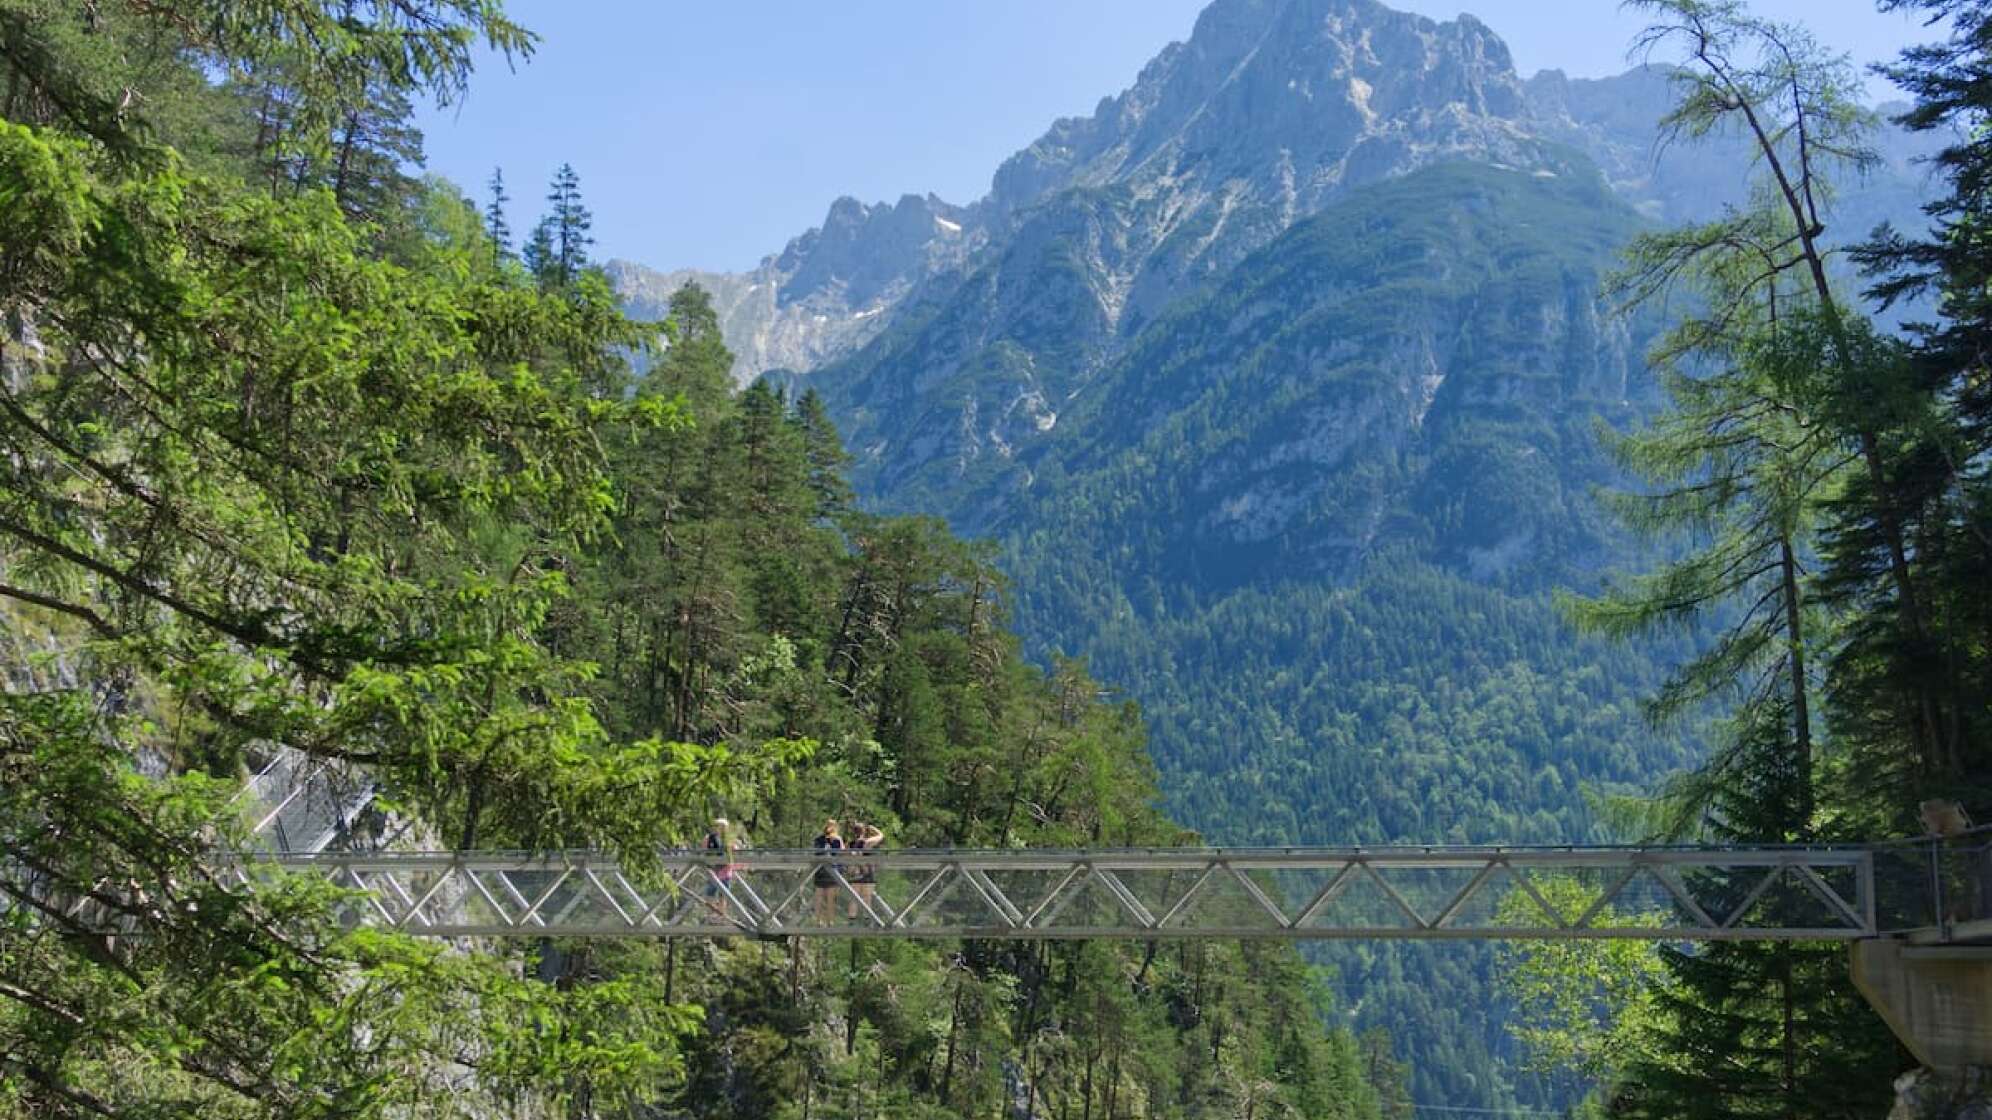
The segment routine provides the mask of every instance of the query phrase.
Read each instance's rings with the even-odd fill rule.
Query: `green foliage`
[[[1557,581],[1585,580],[1626,542],[1587,494],[1617,472],[1596,441],[1596,417],[1625,421],[1647,406],[1647,390],[1612,366],[1595,298],[1600,279],[1637,225],[1585,165],[1550,178],[1462,164],[1439,165],[1346,196],[1134,334],[1128,353],[1060,404],[1057,428],[1010,467],[987,455],[934,491],[920,489],[929,476],[871,478],[881,502],[949,509],[956,522],[996,533],[1033,649],[1071,652],[1143,705],[1172,816],[1225,844],[1549,842],[1612,838],[1588,807],[1586,788],[1631,793],[1693,758],[1692,728],[1644,729],[1639,704],[1692,642],[1626,654],[1602,639],[1573,639],[1547,595]],[[1319,950],[1358,1024],[1388,1028],[1419,1100],[1480,1106],[1553,1105],[1558,1093],[1519,1067],[1520,1050],[1495,1024],[1494,956],[1476,946],[1351,946]],[[874,408],[845,398],[832,370],[818,377],[836,408]],[[1650,320],[1633,320],[1633,339],[1650,334]]]
[[[1665,979],[1658,948],[1650,942],[1626,939],[1572,940],[1534,943],[1504,942],[1495,951],[1502,990],[1516,1010],[1509,1029],[1527,1047],[1531,1064],[1543,1073],[1576,1077],[1581,1086],[1608,1082],[1635,1058],[1649,1052],[1656,1019],[1655,1005]],[[1602,890],[1567,876],[1533,879],[1536,892],[1558,915],[1575,916],[1593,912]],[[1496,916],[1503,924],[1522,926],[1541,921],[1542,909],[1531,896],[1515,890],[1502,900]],[[1623,914],[1608,905],[1593,915],[1591,926],[1602,929],[1653,924],[1645,914]]]
[[[1916,95],[1903,124],[1950,139],[1936,160],[1948,190],[1927,209],[1933,221],[1927,232],[1884,230],[1859,255],[1885,303],[1922,293],[1938,296],[1943,315],[1917,329],[1896,363],[1862,363],[1876,375],[1843,387],[1844,408],[1868,408],[1878,473],[1860,478],[1837,509],[1829,533],[1826,593],[1855,617],[1834,663],[1833,694],[1858,748],[1843,777],[1851,787],[1892,791],[1887,824],[1905,825],[1903,807],[1924,795],[1961,799],[1983,820],[1992,799],[1992,652],[1992,604],[1982,590],[1992,578],[1992,391],[1983,357],[1992,316],[1987,300],[1986,239],[1992,228],[1992,152],[1988,152],[1985,124],[1992,105],[1981,77],[1992,42],[1992,10],[1974,0],[1906,0],[1886,6],[1927,12],[1950,29],[1947,38],[1907,52],[1889,75]],[[1912,596],[1902,596],[1894,550],[1898,541],[1914,551]]]
[[[1879,336],[1832,286],[1822,245],[1832,169],[1863,164],[1865,116],[1852,106],[1854,80],[1844,61],[1824,56],[1801,30],[1753,19],[1737,4],[1657,0],[1639,5],[1657,18],[1645,42],[1679,44],[1687,58],[1673,128],[1694,138],[1732,127],[1753,138],[1763,182],[1756,205],[1711,225],[1646,237],[1632,253],[1628,288],[1640,299],[1688,282],[1699,307],[1660,347],[1674,406],[1647,431],[1616,440],[1623,459],[1656,490],[1619,503],[1637,527],[1686,534],[1686,555],[1577,609],[1581,622],[1624,635],[1713,613],[1724,624],[1717,641],[1662,689],[1652,707],[1661,715],[1719,702],[1729,709],[1709,763],[1665,787],[1656,821],[1666,834],[1751,843],[1881,833],[1908,824],[1917,796],[1933,791],[1976,796],[1986,782],[1974,715],[1985,706],[1982,641],[1963,634],[1979,622],[1987,552],[1974,546],[1971,520],[1984,502],[1983,449],[1968,388],[1980,366],[1939,341],[1977,330],[1966,302],[1956,323],[1925,330],[1919,347]],[[1843,957],[1832,945],[1725,943],[1661,950],[1664,976],[1640,980],[1633,1038],[1618,1048],[1610,1114],[1640,1117],[1856,1117],[1881,1112],[1903,1055],[1871,1010],[1852,992]],[[1928,94],[1926,125],[1960,110],[1957,62],[1986,44],[1963,35],[1950,51],[1915,52],[1901,71]],[[1886,237],[1862,251],[1872,267],[1900,270],[1881,290],[1893,297],[1943,275],[1947,250]],[[1791,880],[1739,878],[1713,905],[1798,913],[1816,902]],[[1584,961],[1529,963],[1554,992],[1595,990]],[[1967,188],[1932,212],[1965,216]],[[1562,1048],[1586,1032],[1564,1028],[1549,1036]],[[1970,160],[1952,161],[1961,189]]]
[[[657,327],[627,322],[585,257],[588,220],[569,170],[521,270],[455,187],[412,179],[407,96],[456,90],[474,36],[519,50],[528,40],[487,5],[331,6],[0,6],[11,101],[0,140],[0,590],[11,665],[0,717],[0,1117],[988,1116],[1023,1091],[1043,1109],[1084,1115],[1370,1117],[1378,1112],[1352,1043],[1291,951],[1231,946],[892,945],[865,950],[677,943],[457,947],[347,926],[344,894],[317,878],[237,871],[241,778],[281,747],[362,771],[382,789],[372,809],[429,846],[611,847],[636,866],[722,808],[760,843],[799,843],[827,812],[883,822],[896,844],[1171,844],[1190,838],[1160,815],[1139,711],[1107,703],[1077,663],[1042,672],[1022,660],[990,549],[956,540],[938,522],[854,513],[841,444],[820,399],[734,386],[710,299],[687,290]],[[233,123],[184,158],[169,145],[207,136],[151,100],[162,127],[70,96],[137,80],[128,58],[159,68],[189,116]]]
[[[636,387],[636,400],[694,399],[695,428],[630,427],[608,444],[627,487],[611,525],[618,547],[577,571],[577,610],[558,619],[564,645],[593,651],[603,718],[620,731],[751,745],[779,735],[817,743],[809,763],[767,788],[684,808],[722,811],[757,845],[803,845],[826,816],[880,822],[893,844],[981,846],[1170,845],[1190,838],[1160,815],[1139,712],[1099,703],[1099,687],[1073,662],[1044,673],[1025,664],[1007,627],[1007,596],[988,549],[960,542],[934,519],[885,519],[848,510],[838,440],[811,397],[792,403],[764,383],[728,392],[730,362],[705,293],[689,288],[674,300],[666,347]],[[688,1044],[684,1087],[667,1098],[667,1114],[690,1116],[983,1116],[1022,1095],[1040,1111],[1178,1117],[1377,1115],[1348,1034],[1323,1025],[1328,1005],[1291,950],[1227,946],[865,944],[673,946],[614,955],[578,946],[562,964],[564,976],[645,976],[704,1008],[707,1033]]]

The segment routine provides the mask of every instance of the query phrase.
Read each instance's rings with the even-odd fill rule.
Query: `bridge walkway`
[[[434,937],[1093,938],[1449,939],[1855,940],[1973,930],[1979,904],[1992,898],[1992,856],[1985,847],[1941,849],[1926,844],[1843,847],[1445,847],[1000,850],[906,849],[827,856],[808,850],[752,850],[726,857],[702,852],[666,852],[628,865],[602,852],[327,853],[245,859],[237,872],[247,881],[273,868],[320,872],[356,892],[347,905],[348,920]]]

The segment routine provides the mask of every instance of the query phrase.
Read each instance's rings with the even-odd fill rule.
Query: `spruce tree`
[[[1717,942],[1660,949],[1668,979],[1655,989],[1656,1029],[1638,1048],[1611,1100],[1610,1115],[1642,1120],[1861,1120],[1885,1114],[1892,1099],[1891,1076],[1897,1059],[1895,1039],[1848,982],[1844,947],[1834,943]],[[1780,701],[1748,708],[1726,726],[1724,749],[1727,775],[1712,797],[1702,836],[1719,843],[1754,843],[1805,836],[1809,822],[1794,808],[1805,803],[1811,777],[1792,735],[1790,708]],[[1706,909],[1725,914],[1747,905],[1756,919],[1808,925],[1820,922],[1821,899],[1795,877],[1765,869],[1717,883],[1697,882],[1693,887]]]
[[[419,182],[409,171],[423,163],[422,134],[412,125],[412,104],[405,93],[387,84],[368,89],[365,96],[351,100],[337,123],[332,146],[319,177],[349,217],[356,221],[389,222],[418,195]]]
[[[570,284],[589,264],[588,249],[594,243],[591,235],[592,215],[582,202],[578,175],[570,163],[563,163],[556,173],[548,192],[550,231],[553,251],[552,274],[556,284]]]
[[[563,283],[560,276],[551,218],[542,218],[534,227],[523,247],[521,256],[528,273],[536,279],[543,290],[559,287]]]
[[[494,168],[488,183],[488,200],[483,212],[486,230],[493,243],[496,259],[502,262],[512,256],[512,237],[506,213],[510,198],[505,186],[501,168]]]
[[[1931,221],[1927,230],[1886,230],[1859,253],[1885,305],[1912,296],[1937,297],[1942,314],[1938,321],[1915,326],[1897,373],[1847,400],[1887,423],[1884,451],[1893,489],[1850,492],[1833,527],[1828,575],[1833,593],[1859,613],[1843,656],[1836,661],[1836,690],[1864,750],[1849,780],[1896,791],[1895,806],[1911,805],[1920,796],[1961,797],[1984,817],[1992,817],[1992,649],[1983,638],[1992,628],[1992,523],[1992,383],[1984,356],[1992,345],[1992,153],[1985,126],[1992,115],[1992,88],[1984,79],[1992,60],[1992,4],[1981,0],[1889,0],[1884,9],[1921,11],[1950,32],[1944,40],[1909,50],[1886,73],[1915,97],[1900,123],[1915,131],[1948,131],[1955,138],[1934,161],[1949,189],[1926,208]],[[1893,605],[1873,592],[1887,554],[1886,520],[1900,521],[1916,544],[1913,562],[1927,600],[1928,630],[1922,642],[1902,642]],[[1943,697],[1935,751],[1919,752],[1900,715],[1919,690],[1933,686]]]
[[[808,388],[797,400],[793,411],[792,422],[800,434],[809,471],[808,486],[814,500],[814,516],[820,520],[832,521],[851,508],[854,497],[846,475],[851,459],[828,412],[828,407],[821,395],[813,388]]]

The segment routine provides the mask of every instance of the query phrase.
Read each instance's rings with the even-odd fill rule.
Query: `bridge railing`
[[[1992,828],[1983,828],[1951,838],[1926,838],[1873,845],[1878,921],[1883,933],[1918,933],[1937,940],[1992,940]]]
[[[938,938],[1272,938],[1283,939],[1634,938],[1664,940],[1849,940],[1889,932],[1882,905],[1898,887],[1893,863],[1885,885],[1876,848],[1502,848],[1198,849],[1031,851],[892,850],[827,857],[811,851],[757,850],[726,858],[699,852],[668,852],[637,869],[598,852],[323,855],[245,863],[245,880],[260,867],[321,872],[352,891],[347,920],[440,937],[661,937],[762,936]]]

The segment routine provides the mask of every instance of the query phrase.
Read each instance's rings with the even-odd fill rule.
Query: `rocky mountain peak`
[[[1063,120],[998,171],[991,200],[998,210],[1017,210],[1065,187],[1148,180],[1251,183],[1256,193],[1308,211],[1338,186],[1402,171],[1429,152],[1512,157],[1519,151],[1526,103],[1506,45],[1487,26],[1467,15],[1444,23],[1389,8],[1376,0],[1219,0],[1204,11],[1189,39],[1159,54],[1125,93],[1104,100],[1091,118]]]
[[[948,256],[963,243],[968,212],[931,194],[921,196],[906,194],[896,204],[880,203],[868,205],[846,195],[834,201],[822,225],[794,239],[772,263],[782,278],[779,297],[785,302],[800,302],[834,290],[850,307],[862,309],[903,286],[924,269],[935,255]]]

